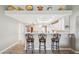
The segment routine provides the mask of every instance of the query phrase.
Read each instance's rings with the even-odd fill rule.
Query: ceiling
[[[65,15],[61,15],[51,14],[24,14],[20,15],[14,14],[9,14],[11,15],[7,15],[9,16],[16,19],[17,20],[22,22],[26,24],[30,24],[34,23],[36,24],[39,23],[37,24],[47,23],[47,24],[55,21],[58,20],[64,16]]]
[[[55,22],[57,20],[61,20],[62,17],[63,19],[63,17],[71,15],[72,12],[70,11],[63,11],[57,12],[59,11],[55,11],[51,12],[53,11],[49,12],[45,12],[47,11],[41,12],[36,12],[34,11],[33,13],[33,11],[29,13],[30,12],[24,11],[20,12],[19,10],[18,12],[16,11],[12,12],[14,11],[8,12],[10,11],[6,12],[5,11],[5,15],[6,15],[15,19],[25,24],[34,24],[32,23],[37,24],[45,24],[43,23],[48,24]]]

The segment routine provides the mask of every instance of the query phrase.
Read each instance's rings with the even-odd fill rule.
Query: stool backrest
[[[68,38],[75,38],[75,34],[68,34]]]
[[[41,38],[46,38],[47,36],[48,35],[41,33],[43,34],[39,34],[38,37]]]
[[[53,38],[55,41],[59,41],[59,40],[61,36],[62,35],[58,33],[54,33],[56,34],[53,34]]]
[[[30,39],[34,37],[33,36],[32,34],[27,34],[25,35],[26,39]]]

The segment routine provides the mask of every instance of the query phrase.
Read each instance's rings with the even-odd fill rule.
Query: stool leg
[[[28,47],[28,43],[27,41],[26,48],[26,52],[27,54]]]
[[[59,53],[59,42],[56,42],[56,52]]]
[[[53,53],[55,53],[55,42],[53,42]]]
[[[52,40],[51,42],[51,52],[52,50]]]
[[[58,45],[56,41],[56,54],[58,51]]]
[[[32,45],[32,54],[33,52],[33,41],[31,47]]]
[[[33,53],[34,51],[34,41],[33,43]]]
[[[44,42],[44,48],[46,54],[46,42]]]
[[[39,53],[41,52],[40,49],[41,49],[40,45],[41,47],[41,41],[39,44]]]
[[[51,42],[51,48],[53,54],[54,51],[54,42]]]
[[[59,45],[59,41],[58,44],[58,54],[60,52]]]
[[[32,53],[34,53],[34,42],[32,42]]]
[[[30,48],[29,47],[29,42],[27,42],[26,50],[26,54]]]

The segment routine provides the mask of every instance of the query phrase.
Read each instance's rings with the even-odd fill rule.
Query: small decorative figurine
[[[31,11],[33,10],[33,6],[31,5],[26,5],[25,8],[26,10]]]
[[[38,5],[37,8],[38,11],[42,11],[44,7],[42,5]]]
[[[21,10],[25,10],[20,7],[16,7],[16,10],[20,11]]]
[[[16,9],[14,6],[10,5],[7,7],[7,10],[11,11]]]
[[[53,7],[52,9],[52,5],[48,5],[47,8],[48,11],[52,11]]]
[[[64,5],[60,6],[58,10],[61,10],[59,11],[64,10],[64,6],[62,6]]]
[[[52,7],[47,7],[48,12],[49,11],[52,10]]]

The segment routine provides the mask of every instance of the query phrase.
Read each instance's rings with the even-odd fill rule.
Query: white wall
[[[1,51],[6,48],[15,43],[18,39],[18,22],[14,19],[4,15],[4,6],[0,6],[0,51]]]
[[[4,15],[0,15],[0,51],[5,48],[6,48],[17,41],[18,39],[18,22],[17,22],[13,19]]]
[[[76,5],[71,7],[74,8],[72,10],[73,12],[71,16],[70,17],[70,32],[75,34],[76,36],[75,42],[73,44],[75,43],[75,48],[73,49],[78,50],[79,50],[79,33],[78,35],[79,29],[78,31],[79,27],[79,20],[78,22],[79,18],[76,17],[79,16],[79,4],[78,6]]]

